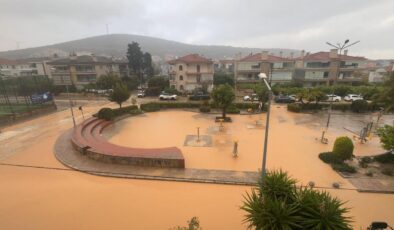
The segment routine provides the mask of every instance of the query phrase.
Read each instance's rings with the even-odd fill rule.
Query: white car
[[[360,95],[353,94],[349,94],[343,98],[345,99],[343,100],[348,101],[352,101],[350,102],[358,100],[363,100],[363,97]]]
[[[257,94],[252,94],[251,96],[247,95],[243,97],[244,102],[245,101],[249,101],[253,100],[254,101],[258,101],[259,100]]]
[[[162,100],[175,100],[177,99],[177,95],[174,94],[162,93],[159,95],[159,99]]]
[[[145,92],[143,91],[139,91],[137,95],[138,98],[142,98],[145,97]]]
[[[329,94],[325,96],[327,96],[327,101],[338,102],[342,100],[343,99],[339,96],[333,94]]]

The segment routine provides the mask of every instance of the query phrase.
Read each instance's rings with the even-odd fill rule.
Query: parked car
[[[164,92],[160,94],[159,97],[160,100],[175,100],[177,99],[177,95],[173,94],[165,93]]]
[[[143,91],[139,91],[137,94],[138,99],[139,98],[141,98],[145,97],[145,92]]]
[[[350,101],[350,102],[358,100],[363,100],[363,97],[361,95],[353,94],[349,94],[345,96],[344,99],[346,101]]]
[[[44,103],[50,101],[54,100],[53,99],[52,94],[50,92],[46,92],[42,94],[34,94],[30,96],[31,102],[34,104],[39,104]]]
[[[296,100],[292,97],[284,95],[280,95],[275,97],[275,102],[278,103],[294,103]]]
[[[299,98],[295,95],[290,95],[288,96],[292,99],[294,99],[294,101],[297,101],[298,99]]]
[[[190,96],[189,95],[189,100],[208,100],[210,99],[210,95],[203,92],[196,92],[196,93]]]
[[[342,100],[343,99],[339,96],[333,94],[329,94],[325,96],[327,96],[327,101],[338,102]]]
[[[253,94],[249,96],[249,95],[244,96],[243,99],[245,101],[258,101],[259,99],[257,95],[258,94]]]

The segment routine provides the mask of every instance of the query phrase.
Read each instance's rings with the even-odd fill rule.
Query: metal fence
[[[51,92],[52,88],[52,81],[46,76],[30,76],[10,77],[0,76],[0,125],[12,122],[20,118],[29,116],[56,108]]]

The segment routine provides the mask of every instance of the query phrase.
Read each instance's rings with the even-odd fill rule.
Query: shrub
[[[98,118],[100,119],[109,120],[107,121],[112,120],[113,120],[115,116],[115,115],[112,109],[110,108],[103,108],[99,110],[98,114]]]
[[[238,108],[234,105],[230,105],[227,109],[226,107],[226,112],[230,114],[238,114],[240,113],[240,109]]]
[[[324,162],[328,164],[338,163],[338,164],[343,162],[343,161],[338,155],[333,153],[334,152],[324,152],[319,154],[319,158]]]
[[[241,110],[246,110],[250,108],[253,108],[251,109],[255,110],[259,109],[259,103],[233,103],[233,105],[237,108]]]
[[[161,93],[162,89],[159,87],[150,87],[145,90],[145,95],[148,96],[157,96]]]
[[[353,112],[360,113],[366,112],[368,109],[368,102],[365,100],[355,100],[357,101],[353,101],[350,107]]]
[[[382,169],[381,172],[383,174],[389,176],[393,176],[393,171],[391,169],[385,168],[386,169]]]
[[[361,162],[369,164],[368,163],[374,162],[373,161],[373,159],[371,157],[365,156],[367,157],[362,157],[361,160]]]
[[[120,108],[114,109],[113,110],[115,116],[118,116],[126,114],[133,112],[131,111],[139,110],[138,107],[139,106],[133,105],[129,106]]]
[[[344,104],[340,103],[342,104],[332,104],[332,109],[335,110],[340,110],[344,112],[348,110],[350,110],[351,105],[349,104]]]
[[[210,107],[208,106],[204,106],[204,105],[200,107],[199,110],[199,111],[203,113],[207,113],[210,112]]]
[[[372,177],[373,176],[373,172],[370,170],[369,170],[364,174],[367,176]]]
[[[383,154],[375,156],[374,155],[374,160],[380,163],[390,163],[394,162],[394,154],[390,152],[388,152]]]
[[[148,103],[146,104],[141,104],[140,108],[141,108],[142,111],[149,112],[159,111],[160,109],[160,105],[159,105],[155,103]]]
[[[355,168],[354,167],[349,165],[345,163],[340,163],[338,164],[331,164],[332,168],[336,171],[350,173],[355,173],[357,172]]]
[[[301,108],[300,104],[292,103],[291,104],[287,104],[287,110],[289,111],[298,113],[301,112]]]
[[[352,141],[349,137],[343,136],[344,137],[339,137],[335,140],[333,149],[333,153],[337,155],[340,159],[345,160],[351,159],[353,156],[353,152],[354,146]]]

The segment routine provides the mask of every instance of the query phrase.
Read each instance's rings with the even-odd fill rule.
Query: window
[[[200,71],[200,65],[197,65],[197,73],[201,72]]]
[[[323,77],[326,78],[329,76],[329,72],[326,71],[326,73],[325,71]]]
[[[201,77],[202,76],[198,75],[196,80],[198,84],[199,83],[201,82]]]
[[[183,70],[183,66],[181,65],[179,65],[179,71],[182,71]]]
[[[183,80],[183,76],[181,74],[179,77],[180,82],[181,81]]]
[[[180,90],[184,90],[184,89],[183,85],[180,85]]]

